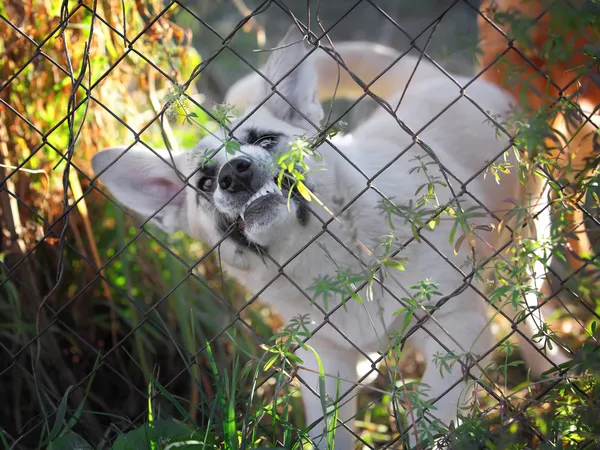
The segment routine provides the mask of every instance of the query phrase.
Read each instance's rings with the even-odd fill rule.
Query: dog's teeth
[[[284,196],[282,192],[274,181],[269,181],[264,185],[253,195],[250,198],[244,205],[243,210],[240,214],[241,219],[244,220],[243,214],[246,208],[252,203],[256,200],[266,195],[275,193],[280,196]]]

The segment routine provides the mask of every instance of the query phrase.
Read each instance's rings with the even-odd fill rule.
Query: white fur
[[[305,294],[318,276],[336,276],[336,264],[357,274],[363,268],[350,251],[372,264],[382,237],[392,231],[377,206],[382,197],[370,188],[323,230],[322,221],[331,220],[329,213],[314,202],[310,203],[316,214],[305,227],[299,224],[295,214],[297,205],[273,207],[265,221],[249,224],[245,230],[247,240],[268,248],[271,262],[227,239],[220,245],[222,258],[231,274],[251,291],[276,309],[286,321],[301,314],[309,314],[317,327],[323,320],[323,314]],[[375,298],[369,302],[366,290],[360,292],[365,304],[352,300],[332,314],[308,342],[320,355],[329,376],[326,382],[327,393],[334,398],[339,374],[342,395],[353,388],[360,355],[341,333],[366,354],[386,350],[388,336],[401,328],[402,315],[393,315],[401,306],[396,299],[415,293],[408,288],[426,277],[439,284],[440,293],[447,296],[463,284],[468,245],[464,244],[457,256],[448,240],[453,221],[444,220],[432,231],[422,230],[423,241],[412,241],[398,256],[407,260],[405,272],[393,272],[384,282],[389,292],[375,284]],[[459,180],[450,179],[455,192],[460,193],[464,183],[500,154],[507,143],[474,104],[491,113],[504,115],[510,111],[514,99],[497,87],[476,79],[462,94],[459,88],[436,68],[423,61],[406,92],[396,115],[414,131],[419,131],[454,100],[454,104],[419,133],[417,138],[430,146],[441,163]],[[234,218],[244,211],[218,188],[212,205],[202,200],[198,205],[194,188],[199,175],[194,175],[186,187],[167,165],[146,149],[130,150],[107,169],[123,149],[112,149],[94,156],[93,168],[117,199],[146,217],[165,205],[178,189],[184,189],[175,205],[169,204],[158,214],[165,229],[181,228],[192,236],[214,245],[222,236],[215,223],[215,209]],[[349,134],[334,138],[332,143],[370,178],[406,149],[406,153],[372,181],[372,186],[402,206],[415,199],[415,190],[427,180],[421,172],[408,173],[416,163],[410,159],[427,155],[387,112],[380,109]],[[422,350],[428,364],[422,382],[430,388],[428,392],[433,399],[463,377],[460,365],[454,364],[452,372],[442,375],[431,361],[436,353],[446,353],[432,336],[452,351],[480,355],[489,350],[491,342],[488,328],[489,308],[472,286],[447,302],[424,326],[410,337],[410,343]],[[273,52],[266,67],[266,76],[277,84],[277,90],[315,124],[324,116],[318,102],[314,58],[308,58],[290,77],[280,80],[306,52],[304,44],[294,44]],[[327,169],[310,174],[314,194],[336,214],[368,185],[366,179],[327,142],[318,149],[325,159],[311,166]],[[268,128],[292,136],[317,132],[276,93],[272,98],[245,121],[239,131],[254,127]],[[465,189],[499,216],[510,206],[502,201],[514,194],[518,182],[514,171],[497,184],[491,176],[479,175],[469,182]],[[298,351],[307,370],[300,370],[308,425],[323,416],[318,393],[317,364],[311,351]],[[456,417],[457,407],[464,401],[466,384],[462,383],[441,398],[431,413],[447,424]],[[211,136],[200,142],[195,150],[173,156],[177,168],[186,178],[197,169],[201,153],[221,143]],[[387,76],[388,83],[399,80],[388,103],[395,107],[416,60],[407,56]],[[479,261],[506,241],[507,236],[482,231],[477,247]],[[263,162],[270,157],[267,151],[256,145],[242,145],[243,153]],[[264,98],[272,88],[257,78],[243,82]],[[351,434],[340,427],[335,447],[343,450],[352,448]],[[412,236],[411,228],[401,220],[395,220],[395,234],[404,242]],[[355,401],[347,401],[341,409],[340,420],[349,421],[356,413]],[[449,189],[439,186],[436,190],[442,205],[451,198]],[[464,210],[476,202],[465,193],[460,198]],[[221,164],[233,157],[222,151],[214,157]],[[498,223],[488,217],[470,221],[481,224]],[[329,300],[329,312],[340,304],[340,297]],[[250,109],[260,98],[244,95]],[[322,426],[317,424],[312,433],[315,438],[322,433]],[[464,86],[471,81],[465,77],[454,77]],[[435,176],[442,176],[436,166],[428,166]],[[289,259],[308,243],[308,247],[293,259]],[[293,32],[281,44],[293,42]],[[336,263],[324,254],[324,247]],[[169,154],[160,153],[170,163]],[[454,266],[445,261],[442,255],[450,259]],[[477,367],[470,371],[477,378]],[[392,91],[386,83],[385,92]]]

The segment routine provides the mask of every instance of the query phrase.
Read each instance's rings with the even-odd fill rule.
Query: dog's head
[[[181,229],[193,237],[215,244],[225,237],[231,251],[222,253],[227,262],[240,268],[247,268],[255,263],[260,253],[286,241],[285,236],[298,227],[304,227],[312,219],[301,197],[294,195],[288,203],[289,184],[284,179],[281,190],[276,183],[276,161],[281,153],[289,151],[289,143],[299,135],[312,136],[317,132],[309,123],[318,124],[322,118],[323,112],[316,95],[317,83],[315,69],[310,58],[297,65],[307,55],[307,47],[298,30],[290,30],[270,56],[263,72],[267,79],[276,85],[276,92],[247,118],[232,121],[233,137],[237,143],[234,153],[224,151],[222,140],[215,135],[210,135],[202,139],[193,150],[176,153],[156,151],[137,146],[108,149],[97,153],[92,160],[93,169],[117,200],[126,206],[148,218],[169,233]],[[256,93],[254,105],[246,111],[251,111],[273,92],[272,86],[266,81],[261,91]]]

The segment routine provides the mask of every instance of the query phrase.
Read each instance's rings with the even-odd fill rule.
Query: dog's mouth
[[[295,192],[289,193],[293,188],[293,184],[291,180],[284,176],[279,187],[278,178],[274,178],[266,183],[248,199],[241,209],[237,219],[235,220],[237,231],[245,235],[246,230],[248,223],[262,222],[265,214],[269,214],[269,211],[276,205],[280,205],[290,199],[293,203],[300,201],[302,203],[301,197]],[[310,190],[312,188],[312,183],[305,179],[304,182]]]
[[[268,252],[265,241],[270,239],[268,235],[264,235],[264,231],[278,219],[282,219],[281,215],[288,212],[298,220],[301,225],[307,225],[309,209],[305,205],[305,200],[295,190],[292,182],[283,178],[279,187],[277,177],[266,183],[246,200],[242,207],[238,207],[239,211],[235,219],[230,216],[220,215],[222,221],[219,226],[223,232],[229,232],[229,236],[240,245],[258,253]],[[313,189],[313,185],[307,179],[303,180],[308,189]],[[260,236],[260,244],[254,240],[257,236],[258,232]],[[287,209],[284,207],[288,203]]]
[[[240,220],[241,224],[245,224],[245,216],[246,212],[255,207],[258,207],[260,204],[278,197],[283,197],[283,192],[277,185],[275,181],[269,181],[248,199],[248,200],[244,205],[240,214]]]

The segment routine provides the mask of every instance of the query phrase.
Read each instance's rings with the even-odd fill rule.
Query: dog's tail
[[[356,99],[363,95],[366,89],[370,92],[384,99],[388,98],[409,81],[411,76],[415,71],[412,82],[419,82],[440,74],[439,69],[426,60],[421,60],[411,55],[402,55],[395,50],[380,44],[358,41],[335,43],[334,49],[346,67],[341,67],[329,52],[321,48],[316,49],[310,57],[314,58],[314,62],[318,76],[318,100],[328,100],[333,98]],[[242,109],[261,100],[255,96],[261,92],[260,88],[263,78],[255,72],[244,77],[234,84],[228,91],[224,101]],[[361,79],[359,83],[356,78]],[[269,80],[275,82],[279,80]]]

